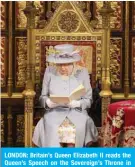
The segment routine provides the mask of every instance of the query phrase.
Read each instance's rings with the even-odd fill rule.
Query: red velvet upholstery
[[[103,130],[103,146],[110,147],[118,147],[116,146],[125,147],[135,147],[135,100],[126,100],[128,101],[123,101],[110,104],[108,108],[108,111],[106,119],[104,123]]]

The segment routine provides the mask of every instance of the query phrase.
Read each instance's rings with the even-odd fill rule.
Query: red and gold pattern
[[[117,146],[126,147],[135,147],[135,108],[135,100],[129,100],[127,101],[123,101],[110,104],[108,110],[107,117],[105,120],[102,131],[103,131],[103,139],[102,137],[104,147],[119,147]]]
[[[1,2],[1,14],[0,12],[1,16],[0,23],[1,25],[1,29],[5,29],[6,27],[6,2],[2,1],[4,2]]]
[[[16,20],[15,24],[16,22],[16,29],[25,29],[27,24],[27,19],[23,11],[24,8],[25,10],[26,5],[26,1],[19,1],[21,2],[17,1],[19,2],[14,2],[16,3],[15,8],[16,6],[16,17],[15,22]],[[44,7],[43,9],[44,6],[43,1],[35,1],[34,4],[39,13],[38,14],[35,19],[36,27],[38,26],[37,24],[38,20],[40,20],[44,19],[42,15],[43,15],[44,11]]]
[[[121,31],[122,29],[122,23],[123,19],[122,21],[123,9],[123,2],[118,1],[114,2],[115,1],[111,2],[111,6],[114,11],[113,16],[112,16],[110,21],[111,21],[110,23],[111,29],[116,30],[117,30]],[[102,28],[102,18],[99,14],[98,10],[103,6],[103,2],[102,1],[100,2],[95,2],[95,15],[98,19],[99,23],[98,22],[97,28]]]
[[[121,67],[122,63],[122,39],[120,38],[111,38],[110,45],[110,66],[111,76],[111,80],[112,88],[121,88],[122,82],[121,84],[122,74],[122,65]]]
[[[135,30],[135,2],[131,2],[133,3],[132,6],[132,12],[133,10],[132,15],[132,29]]]
[[[16,37],[15,41],[16,47],[15,45],[16,51],[16,86],[19,87],[24,87],[26,79],[26,69],[27,61],[26,63],[27,59],[27,41],[26,37]]]
[[[17,115],[17,126],[16,124],[17,132],[17,138],[16,143],[24,143],[24,115]]]
[[[6,44],[6,38],[5,37],[1,37],[0,41],[1,39],[1,49],[0,47],[1,53],[1,86],[4,87],[5,85],[5,61],[7,57],[5,52]]]
[[[132,40],[132,78],[131,76],[132,83],[132,87],[135,88],[135,37],[133,37]]]

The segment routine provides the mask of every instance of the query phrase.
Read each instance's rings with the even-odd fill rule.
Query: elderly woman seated
[[[88,72],[86,68],[79,69],[75,66],[75,62],[80,61],[80,56],[78,52],[74,50],[74,46],[69,44],[63,44],[61,45],[56,45],[55,47],[56,53],[48,56],[46,61],[56,64],[56,68],[49,66],[46,70],[44,76],[41,96],[40,98],[41,104],[46,110],[44,115],[37,124],[33,136],[33,142],[36,146],[41,147],[80,147],[87,146],[93,142],[97,142],[98,135],[97,130],[92,120],[88,115],[86,109],[90,108],[92,101],[92,91],[89,78]],[[51,100],[50,97],[51,94],[56,95],[63,96],[61,97],[69,96],[71,92],[73,92],[79,85],[83,85],[85,89],[85,94],[74,100],[68,103],[57,103]]]

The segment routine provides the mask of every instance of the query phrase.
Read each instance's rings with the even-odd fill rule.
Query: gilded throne
[[[87,66],[90,75],[92,87],[97,87],[97,96],[101,88],[100,97],[99,97],[102,102],[102,120],[104,119],[107,109],[112,93],[110,90],[110,85],[109,62],[109,47],[104,47],[109,41],[110,36],[109,31],[110,30],[109,23],[110,15],[113,11],[110,6],[110,3],[104,3],[103,10],[102,8],[100,12],[102,16],[103,20],[103,29],[94,29],[96,21],[90,21],[89,16],[85,16],[78,6],[76,2],[62,2],[48,23],[44,21],[38,23],[40,28],[35,29],[35,17],[37,12],[32,2],[28,2],[24,11],[27,17],[27,28],[28,48],[27,63],[27,75],[26,88],[23,93],[25,100],[25,146],[31,146],[32,144],[31,137],[32,139],[33,123],[33,112],[35,108],[34,118],[36,123],[39,116],[41,116],[37,110],[38,109],[38,98],[40,94],[41,87],[41,83],[45,69],[48,64],[46,62],[46,56],[51,52],[53,52],[53,47],[57,44],[66,43],[70,43],[75,45],[79,50],[82,57],[82,60],[78,63],[78,67]],[[99,80],[103,84],[99,87]],[[106,17],[109,19],[105,22]]]

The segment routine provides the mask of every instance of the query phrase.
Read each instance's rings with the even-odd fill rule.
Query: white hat
[[[48,62],[62,64],[76,62],[80,60],[81,58],[80,54],[79,56],[79,51],[74,51],[74,45],[68,44],[60,44],[62,45],[57,45],[54,47],[55,51],[55,53],[48,56],[46,61]]]

